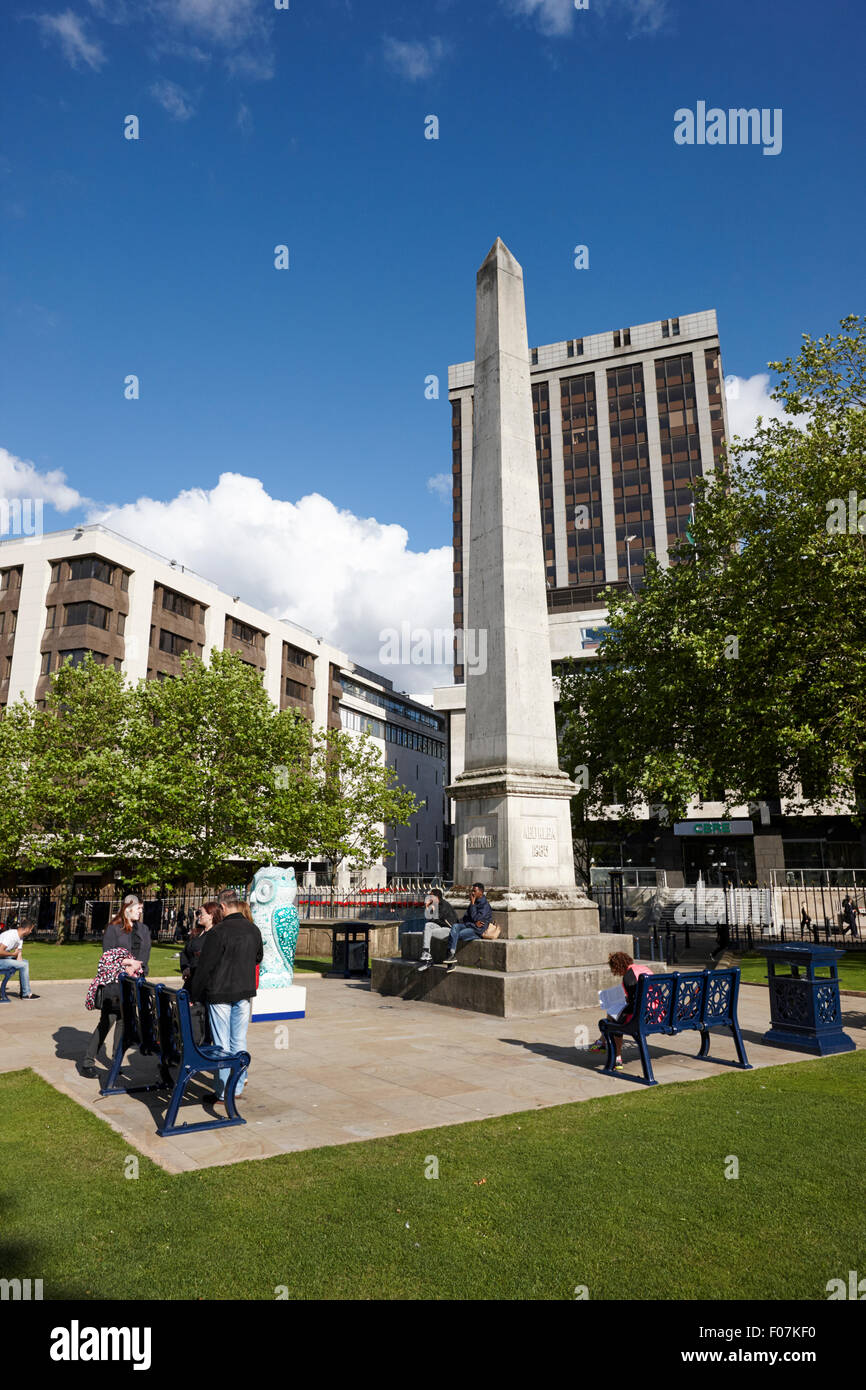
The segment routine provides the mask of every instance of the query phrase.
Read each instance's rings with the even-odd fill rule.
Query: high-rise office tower
[[[725,394],[715,310],[711,310],[533,348],[530,365],[548,602],[551,617],[573,615],[568,622],[551,625],[552,655],[575,655],[592,647],[592,627],[582,629],[579,621],[602,621],[601,591],[608,584],[640,586],[649,550],[666,564],[670,548],[683,536],[689,519],[693,480],[717,465],[726,436]],[[449,395],[452,405],[452,452],[454,547],[454,627],[462,628],[465,604],[472,466],[474,363],[468,362],[449,367]],[[464,668],[455,664],[455,683],[464,680]]]

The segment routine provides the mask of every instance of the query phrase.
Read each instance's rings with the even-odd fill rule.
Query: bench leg
[[[100,1096],[118,1093],[124,1093],[128,1088],[116,1085],[122,1065],[124,1054],[124,1038],[121,1030],[115,1049],[106,1083],[100,1089]]]
[[[709,1058],[711,1037],[709,1030],[705,1029],[701,1029],[701,1043],[698,1055],[698,1059],[704,1059]]]
[[[744,1069],[752,1069],[752,1064],[748,1063],[747,1056],[737,1020],[733,1020],[731,1026],[731,1032],[734,1039],[740,1066]]]
[[[654,1077],[651,1061],[645,1038],[641,1033],[638,1033],[636,1039],[638,1045],[645,1081],[647,1085],[653,1085],[658,1084]]]
[[[616,1051],[612,1036],[608,1032],[603,1031],[602,1036],[605,1043],[606,1051],[605,1065],[602,1069],[603,1074],[613,1075],[616,1058]]]
[[[237,1110],[235,1096],[236,1089],[243,1071],[245,1067],[238,1065],[233,1065],[224,1092],[224,1098],[226,1106],[226,1112],[229,1119],[236,1120],[240,1118]]]

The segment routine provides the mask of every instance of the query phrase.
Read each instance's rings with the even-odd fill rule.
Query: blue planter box
[[[800,944],[773,944],[758,949],[767,956],[771,1019],[771,1027],[762,1040],[767,1043],[819,1055],[827,1055],[855,1050],[855,1043],[842,1029],[837,960],[844,953],[826,945]]]

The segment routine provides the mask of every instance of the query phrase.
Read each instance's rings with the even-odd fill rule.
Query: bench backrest
[[[161,1049],[158,1000],[162,985],[141,981],[138,984],[139,1024],[141,1040],[140,1051],[146,1054],[158,1053]]]
[[[182,989],[176,991],[161,985],[158,997],[162,1058],[167,1065],[175,1064],[185,1059],[189,1062],[201,1056],[193,1036],[188,992]]]
[[[644,1032],[677,1031],[688,1028],[727,1025],[735,1017],[740,975],[738,967],[718,971],[674,972],[666,975],[639,975],[635,1001],[635,1016]]]
[[[139,991],[140,981],[123,973],[120,977],[120,997],[123,1032],[123,1050],[141,1046],[142,1037],[139,1013]]]

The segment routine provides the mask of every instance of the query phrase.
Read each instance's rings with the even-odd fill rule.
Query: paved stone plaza
[[[607,1095],[652,1094],[652,1090],[625,1078],[641,1075],[636,1047],[625,1046],[626,1073],[613,1078],[600,1075],[603,1056],[574,1049],[575,1028],[585,1025],[594,1039],[599,1009],[511,1020],[373,994],[365,983],[304,976],[308,991],[308,1017],[288,1023],[289,1048],[275,1048],[275,1024],[250,1025],[248,1046],[253,1058],[248,1086],[239,1107],[247,1125],[163,1139],[156,1135],[156,1117],[162,1108],[152,1094],[98,1097],[98,1081],[81,1078],[76,1067],[94,1020],[83,1008],[87,982],[34,982],[41,999],[25,1005],[15,997],[0,1009],[0,1071],[31,1067],[54,1086],[108,1122],[136,1149],[172,1173],[458,1123]],[[696,1060],[699,1036],[691,1033],[653,1041],[650,1050],[659,1084],[730,1074],[730,1067]],[[764,1046],[758,1041],[769,1025],[768,991],[761,986],[741,986],[739,1016],[749,1058],[755,1068],[808,1059],[806,1054]],[[866,999],[842,996],[844,1026],[859,1048],[866,1048]],[[734,1042],[722,1033],[713,1035],[712,1052],[726,1061],[735,1062]],[[153,1061],[133,1055],[128,1073],[147,1081],[156,1073]],[[181,1111],[193,1121],[206,1113],[199,1103]]]

